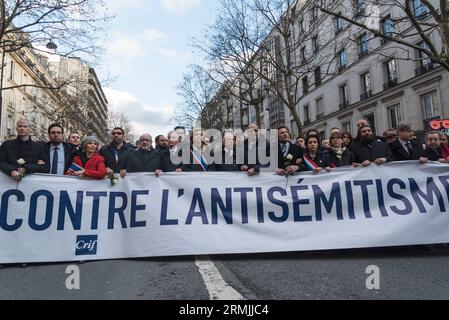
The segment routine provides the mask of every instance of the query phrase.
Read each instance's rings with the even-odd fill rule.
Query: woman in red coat
[[[98,152],[99,143],[96,137],[90,136],[84,138],[81,146],[82,153],[74,158],[73,162],[69,169],[67,173],[69,175],[92,178],[95,179],[104,179],[106,175],[106,171],[105,160]]]

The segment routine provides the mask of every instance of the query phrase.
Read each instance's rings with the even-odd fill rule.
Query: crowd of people
[[[18,182],[27,174],[36,173],[46,173],[54,175],[67,175],[97,179],[119,175],[123,178],[129,173],[142,172],[154,172],[157,177],[164,172],[213,171],[243,171],[252,176],[268,165],[260,162],[258,157],[253,161],[249,161],[251,152],[262,147],[269,153],[271,140],[262,134],[256,124],[250,124],[244,136],[237,136],[231,131],[225,131],[220,142],[211,140],[201,128],[193,129],[188,136],[184,127],[178,126],[166,136],[158,135],[155,139],[155,146],[150,134],[143,134],[134,146],[126,141],[123,128],[113,128],[110,144],[101,146],[99,140],[94,136],[81,137],[77,132],[71,132],[65,140],[65,132],[60,124],[52,124],[48,129],[48,142],[44,143],[32,141],[32,127],[29,120],[23,118],[16,123],[17,136],[8,136],[0,147],[0,170]],[[285,125],[277,128],[276,154],[271,154],[270,159],[276,160],[275,172],[279,175],[287,175],[302,171],[329,171],[337,167],[347,166],[364,167],[374,164],[381,165],[390,161],[418,160],[422,163],[429,161],[449,162],[448,136],[432,130],[426,133],[424,143],[417,139],[410,124],[401,122],[397,128],[385,131],[382,137],[376,135],[372,127],[366,119],[357,121],[357,136],[353,138],[349,132],[344,132],[339,128],[332,128],[329,133],[329,140],[320,141],[320,134],[315,130],[309,130],[304,137],[298,136],[293,143],[289,130]],[[206,150],[221,153],[222,161],[218,163],[205,156]],[[186,161],[175,163],[173,155],[181,155],[186,149],[189,153]],[[235,150],[240,147],[245,157],[240,161]]]

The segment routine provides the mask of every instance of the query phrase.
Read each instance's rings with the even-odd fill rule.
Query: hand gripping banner
[[[341,168],[317,174],[301,173],[288,178],[266,173],[250,177],[243,173],[170,173],[157,178],[152,174],[131,174],[112,186],[107,179],[101,181],[45,175],[26,176],[18,185],[6,175],[0,175],[0,263],[70,261],[184,255],[272,252],[389,246],[440,243],[449,242],[449,165],[435,163],[423,164],[412,161],[363,168]]]

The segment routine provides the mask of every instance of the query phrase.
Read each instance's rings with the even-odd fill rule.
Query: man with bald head
[[[144,172],[154,172],[157,177],[162,171],[163,166],[162,159],[162,154],[157,150],[152,148],[152,136],[149,134],[144,134],[139,138],[140,145],[138,150],[131,152],[123,162],[122,167],[120,174],[123,177],[125,177],[127,173]]]
[[[48,155],[43,144],[32,141],[31,136],[32,129],[31,122],[27,119],[20,119],[17,123],[16,128],[17,134],[17,138],[13,140],[4,142],[0,148],[0,170],[17,181],[20,181],[25,174],[36,173],[49,173],[49,162]],[[23,164],[18,163],[19,159],[23,160]]]

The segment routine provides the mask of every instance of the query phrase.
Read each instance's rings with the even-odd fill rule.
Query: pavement
[[[24,268],[19,265],[3,265],[0,269],[0,299],[77,299],[88,300],[105,299],[160,300],[199,300],[222,299],[300,300],[345,299],[449,299],[449,247],[414,246],[407,247],[303,252],[229,255],[202,257],[181,257],[96,261],[88,261],[82,264],[74,263],[30,264]],[[76,266],[79,270],[79,290],[69,290],[66,285],[71,274],[66,273],[68,266]],[[379,273],[379,289],[369,290],[366,285],[367,280],[372,274],[366,272],[369,266],[377,266]]]

